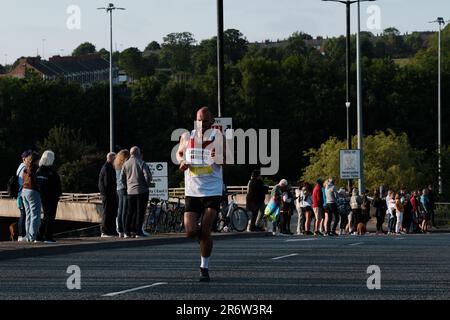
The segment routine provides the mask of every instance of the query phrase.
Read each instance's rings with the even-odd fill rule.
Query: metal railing
[[[450,203],[439,202],[435,204],[435,221],[437,225],[446,225],[450,223]]]
[[[62,193],[64,194],[60,197],[60,201],[65,202],[85,202],[89,203],[93,202],[97,202],[101,201],[101,197],[100,193],[79,194],[71,193]]]

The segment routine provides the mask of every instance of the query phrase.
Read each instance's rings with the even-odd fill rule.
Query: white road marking
[[[159,282],[151,285],[143,286],[131,289],[125,290],[124,291],[109,293],[102,296],[104,297],[111,297],[131,292],[142,290],[147,288],[159,286],[169,284],[166,282]]]
[[[310,238],[305,238],[303,239],[294,239],[284,241],[286,242],[290,242],[305,241],[313,241],[318,239]]]
[[[290,257],[299,255],[296,253],[293,254],[288,255],[277,257],[271,259],[273,260],[277,260]]]
[[[359,242],[357,243],[347,244],[350,246],[355,246],[360,245],[365,243],[363,242]]]

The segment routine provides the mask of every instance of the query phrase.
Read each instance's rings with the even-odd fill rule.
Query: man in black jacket
[[[251,218],[249,230],[253,232],[254,231],[264,231],[264,229],[258,225],[262,216],[264,215],[265,196],[269,188],[265,186],[263,181],[259,170],[253,170],[251,178],[248,184],[248,191],[246,198],[246,209],[252,213]],[[257,219],[259,212],[260,214],[259,219]]]
[[[43,154],[39,162],[39,168],[36,174],[36,179],[41,199],[42,209],[44,216],[39,228],[37,239],[37,241],[43,241],[47,243],[54,243],[53,234],[53,227],[56,216],[59,199],[62,194],[60,177],[53,166],[54,160],[54,153],[48,149]]]
[[[113,164],[115,159],[116,153],[110,152],[107,156],[107,161],[103,166],[100,172],[99,177],[98,186],[102,199],[103,208],[103,212],[101,226],[101,237],[109,237],[117,235],[115,223],[116,219],[118,202],[117,199],[117,182],[116,173]]]

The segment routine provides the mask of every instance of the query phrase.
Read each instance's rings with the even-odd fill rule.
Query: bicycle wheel
[[[247,212],[243,208],[239,207],[238,207],[232,212],[231,219],[231,224],[234,230],[238,231],[239,232],[243,232],[247,227],[249,218]]]
[[[177,232],[182,232],[184,228],[184,209],[180,208],[176,210],[175,214],[175,218],[174,231]]]
[[[159,221],[159,233],[164,233],[168,232],[168,228],[167,224],[168,218],[168,212],[167,212],[163,210],[162,209]]]
[[[216,224],[216,231],[218,232],[222,232],[224,228],[227,224],[224,212],[223,211],[219,211],[217,214],[215,222]]]

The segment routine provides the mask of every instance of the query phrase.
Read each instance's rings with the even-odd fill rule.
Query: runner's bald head
[[[214,117],[214,116],[208,107],[202,107],[197,111],[196,120],[197,122],[201,122],[202,127],[203,131],[207,130],[208,129],[213,125],[215,120]]]
[[[212,113],[208,107],[201,107],[197,112],[197,119],[198,121],[205,120],[213,120],[214,118],[213,114]]]

